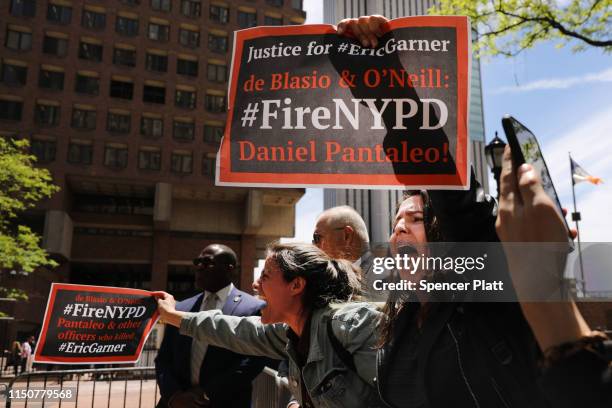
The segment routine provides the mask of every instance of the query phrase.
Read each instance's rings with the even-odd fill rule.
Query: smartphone
[[[569,232],[569,226],[562,212],[562,207],[551,178],[539,144],[535,135],[524,125],[510,115],[505,115],[502,119],[502,125],[512,152],[513,165],[517,167],[524,163],[530,163],[538,173],[545,191],[556,205],[559,213],[565,222],[566,228]],[[574,250],[574,244],[568,233],[568,242],[570,246],[570,250]]]

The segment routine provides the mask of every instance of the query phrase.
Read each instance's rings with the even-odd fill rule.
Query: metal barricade
[[[5,392],[7,396],[11,390],[26,390],[21,394],[26,396],[23,402],[13,402],[7,397],[6,402],[6,408],[28,407],[28,404],[33,405],[28,396],[28,390],[43,390],[49,387],[57,387],[61,390],[66,389],[74,389],[77,397],[72,401],[59,400],[51,402],[42,400],[42,406],[56,407],[76,407],[107,408],[114,407],[133,408],[155,407],[159,398],[159,390],[156,383],[154,366],[146,367],[130,367],[64,370],[44,371],[36,371],[21,373],[10,381]],[[36,406],[40,406],[37,402]]]
[[[265,366],[264,369],[253,382],[252,408],[285,408],[291,396],[288,386],[286,378],[278,376],[277,371]]]
[[[145,367],[129,367],[85,369],[42,371],[34,371],[22,373],[9,381],[8,388],[4,391],[7,395],[12,390],[43,390],[51,387],[61,389],[74,389],[77,395],[71,400],[45,401],[34,401],[27,398],[28,392],[23,393],[27,396],[24,401],[14,402],[6,398],[6,408],[26,408],[30,406],[41,407],[73,407],[112,408],[120,407],[127,408],[144,408],[155,407],[160,397],[159,389],[156,383],[154,366]],[[285,408],[290,398],[290,394],[287,384],[287,378],[279,377],[275,370],[266,367],[253,382],[252,408]]]

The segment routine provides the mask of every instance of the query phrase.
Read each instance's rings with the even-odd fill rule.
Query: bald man
[[[372,260],[373,256],[370,250],[368,231],[364,220],[356,210],[349,206],[344,205],[330,208],[321,213],[317,219],[313,236],[312,243],[332,257],[338,259],[347,259],[362,269],[362,281],[367,294],[372,295],[373,293],[371,284],[373,279],[380,279],[381,276],[372,274]]]
[[[247,408],[251,406],[251,382],[261,371],[268,360],[258,357],[251,357],[238,354],[180,335],[177,329],[167,325],[163,342],[155,362],[157,379],[160,388],[161,398],[157,408],[206,407],[224,407]],[[220,244],[212,244],[203,249],[199,255],[193,262],[196,268],[195,279],[196,286],[202,293],[178,303],[177,310],[196,312],[204,310],[221,309],[223,314],[237,316],[249,316],[258,314],[264,303],[252,296],[235,288],[230,279],[232,272],[237,268],[237,256],[231,248]]]

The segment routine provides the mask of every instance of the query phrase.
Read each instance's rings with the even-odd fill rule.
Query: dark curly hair
[[[312,310],[324,307],[333,302],[345,302],[354,299],[362,293],[362,288],[359,280],[360,272],[350,261],[330,258],[327,254],[312,244],[294,243],[274,243],[268,247],[267,256],[272,258],[276,262],[283,274],[284,281],[289,282],[298,277],[305,279],[306,283],[302,301],[305,308]]]
[[[411,197],[416,196],[420,196],[423,203],[423,215],[426,237],[428,242],[438,242],[445,241],[437,219],[435,216],[430,198],[426,190],[405,190],[403,196],[402,201],[397,206],[398,210],[405,201]],[[392,292],[383,308],[383,312],[387,318],[383,320],[380,326],[380,337],[378,346],[381,347],[391,340],[391,336],[396,319],[400,310],[405,304],[407,300],[394,292]],[[400,279],[396,274],[393,279]]]

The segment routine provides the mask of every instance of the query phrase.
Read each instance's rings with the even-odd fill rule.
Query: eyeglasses
[[[324,237],[320,234],[315,232],[314,234],[313,232],[312,244],[317,245],[322,241],[320,240]],[[334,231],[342,230],[346,227],[339,227],[331,229]]]

